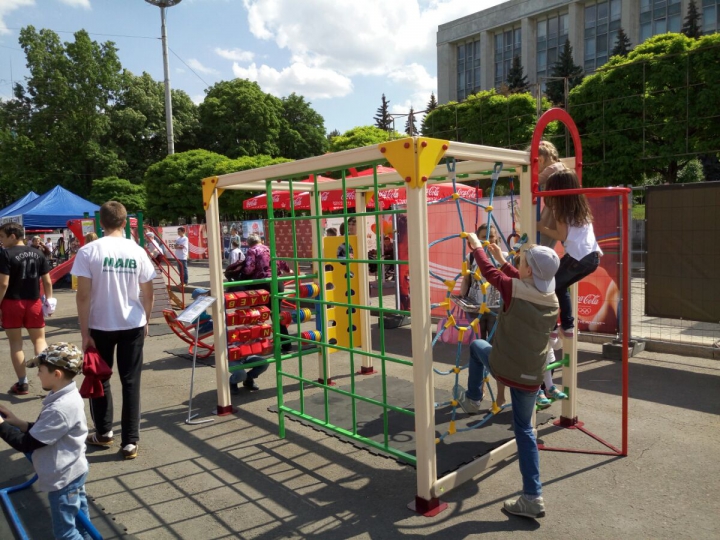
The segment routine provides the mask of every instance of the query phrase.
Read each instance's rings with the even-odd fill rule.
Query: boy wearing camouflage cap
[[[40,414],[35,422],[27,422],[20,419],[4,406],[0,406],[0,437],[16,450],[27,453],[33,453],[33,465],[38,476],[38,488],[48,493],[55,538],[83,539],[86,531],[75,521],[79,511],[89,516],[85,488],[88,466],[85,454],[85,441],[88,431],[83,401],[73,379],[82,370],[83,354],[74,344],[56,343],[26,363],[29,368],[38,367],[38,377],[44,390],[50,392],[43,400]]]

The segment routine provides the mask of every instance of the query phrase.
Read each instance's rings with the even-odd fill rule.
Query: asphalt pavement
[[[720,530],[720,467],[717,456],[720,445],[720,363],[716,360],[645,352],[631,359],[629,457],[541,452],[541,471],[548,516],[537,521],[503,514],[501,501],[516,494],[521,485],[516,458],[511,458],[444,496],[449,508],[433,519],[417,515],[405,508],[415,495],[415,470],[394,460],[370,453],[295,422],[287,422],[287,438],[279,438],[277,416],[267,408],[276,403],[274,367],[257,380],[262,390],[233,396],[236,413],[219,418],[212,414],[216,406],[215,371],[211,361],[197,364],[194,406],[202,419],[213,418],[212,423],[186,425],[191,362],[180,355],[183,344],[156,319],[145,347],[142,387],[141,448],[137,460],[122,461],[118,445],[106,450],[89,450],[88,493],[116,522],[137,538],[157,539],[276,538],[436,538],[449,539],[472,538],[668,538],[716,539]],[[620,364],[602,359],[600,344],[580,343],[578,415],[586,427],[614,444],[620,444]],[[31,370],[30,395],[18,397],[6,393],[14,381],[6,338],[0,339],[0,399],[22,417],[33,420],[44,394]],[[58,311],[48,322],[48,342],[80,342],[73,291],[58,291]],[[542,426],[539,436],[548,445],[598,449],[598,444],[580,432]],[[0,442],[0,487],[31,474],[25,459]],[[44,507],[24,508],[23,519],[50,519]],[[402,343],[410,337],[406,327],[386,333],[386,340]],[[208,269],[191,266],[191,283],[204,284]],[[120,419],[120,383],[114,374],[116,430]],[[341,382],[346,375],[346,363],[339,355],[333,366]],[[388,375],[410,378],[409,369],[390,365]],[[300,395],[294,383],[285,389],[288,400]],[[438,388],[450,389],[450,380],[437,380]],[[32,354],[29,340],[24,351]]]

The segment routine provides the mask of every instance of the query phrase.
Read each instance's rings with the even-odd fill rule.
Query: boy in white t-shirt
[[[233,240],[231,244],[232,249],[229,253],[229,266],[235,263],[244,261],[245,256],[239,246],[239,242],[237,240]]]
[[[123,386],[123,397],[121,427],[122,433],[121,448],[124,459],[134,459],[137,455],[139,436],[141,371],[143,360],[143,346],[153,302],[153,280],[155,273],[151,262],[144,249],[133,241],[122,237],[128,214],[120,202],[109,201],[100,208],[100,222],[106,236],[82,247],[76,255],[72,273],[79,278],[76,299],[84,351],[94,346],[109,367],[113,368],[116,346],[118,363],[117,369]],[[96,430],[87,440],[87,444],[109,448],[113,442],[113,403],[109,379],[103,382],[104,397],[90,399],[90,407]]]
[[[35,422],[27,422],[20,419],[4,406],[0,406],[0,437],[16,450],[33,454],[33,466],[37,474],[39,489],[48,493],[54,534],[54,538],[84,538],[85,528],[78,526],[77,517],[80,511],[89,517],[85,486],[88,469],[88,464],[85,454],[85,441],[88,431],[83,402],[73,379],[82,370],[83,354],[74,344],[57,343],[48,347],[33,359],[27,362],[27,368],[38,367],[38,374],[43,390],[50,392],[43,400],[41,411]]]
[[[175,255],[178,262],[178,269],[182,280],[186,286],[188,283],[188,268],[189,242],[186,233],[185,227],[180,226],[177,230],[178,236],[175,241]]]

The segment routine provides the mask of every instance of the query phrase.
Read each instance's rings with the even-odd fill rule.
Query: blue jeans
[[[180,274],[183,281],[183,283],[187,285],[189,280],[188,273],[187,260],[179,260],[177,261],[178,265],[178,270]]]
[[[523,481],[523,493],[529,497],[539,497],[542,493],[542,485],[540,481],[539,464],[539,455],[536,438],[533,429],[532,420],[537,392],[531,391],[525,391],[510,387],[513,416],[513,428],[517,446],[519,467]],[[484,340],[475,340],[470,346],[470,355],[467,398],[478,401],[483,397],[483,380],[487,372],[492,374],[489,363],[489,358],[492,346]]]
[[[248,379],[255,379],[258,377],[268,369],[269,365],[265,363],[247,370],[239,370],[231,373],[230,380],[230,384],[236,384],[244,382]],[[264,358],[256,355],[252,355],[239,362],[243,364],[256,362],[264,360]]]
[[[71,482],[62,489],[48,493],[53,527],[53,532],[56,539],[78,540],[89,539],[90,537],[77,519],[78,512],[82,512],[89,517],[88,506],[85,489],[85,483],[87,472]]]
[[[600,258],[598,252],[593,252],[579,261],[566,254],[562,257],[558,270],[555,275],[556,289],[556,294],[559,302],[561,325],[563,329],[569,329],[574,327],[574,319],[572,315],[572,308],[569,287],[595,271],[599,265]]]

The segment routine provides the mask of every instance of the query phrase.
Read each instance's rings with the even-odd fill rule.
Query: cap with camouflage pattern
[[[31,368],[39,366],[41,362],[48,363],[75,373],[80,373],[82,369],[83,359],[83,353],[79,348],[72,344],[63,342],[59,342],[49,346],[40,354],[26,362],[26,367]]]

